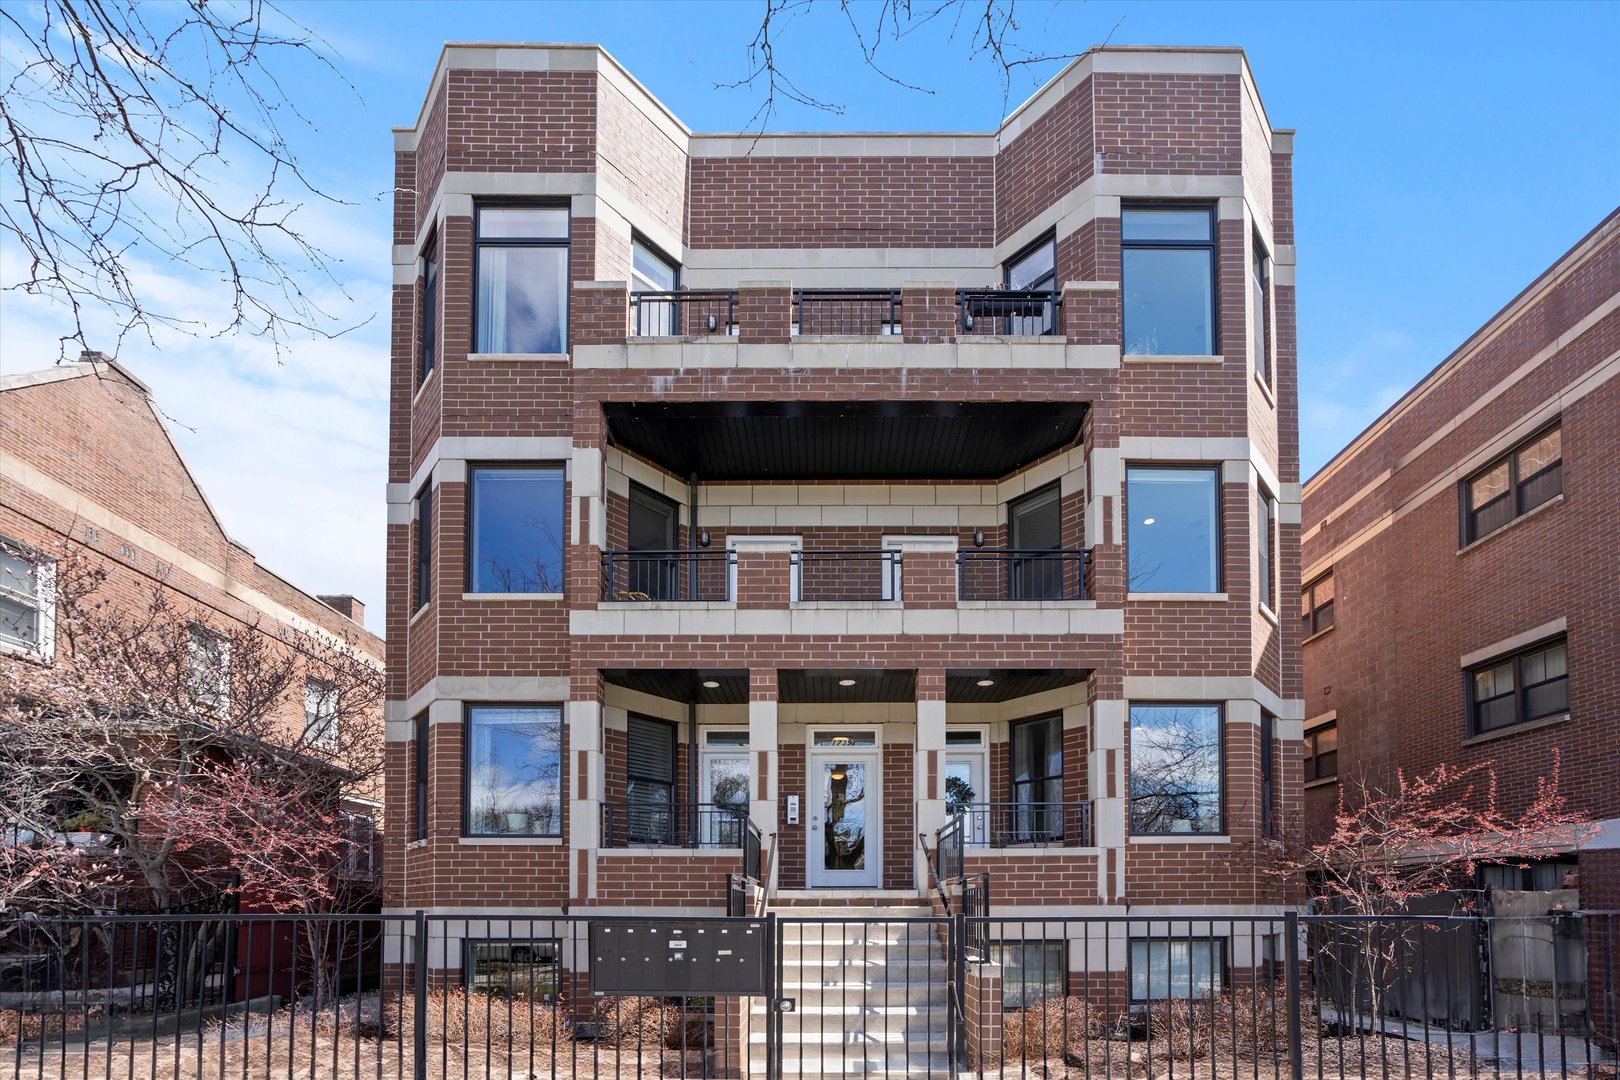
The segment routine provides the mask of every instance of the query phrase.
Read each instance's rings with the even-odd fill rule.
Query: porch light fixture
[[[856,685],[856,680],[852,678],[844,678],[838,680],[838,684],[842,687],[851,687]]]
[[[710,546],[711,540],[711,534],[706,530],[699,532],[698,542],[700,546],[706,548]]]
[[[831,779],[837,781],[841,781],[845,779],[846,773],[841,769],[836,769],[829,774]]]
[[[976,685],[980,687],[989,687],[994,685],[995,681],[993,678],[984,678],[977,680]]]
[[[720,685],[719,681],[711,679],[705,679],[701,685],[707,689],[717,689]]]
[[[973,538],[973,543],[976,548],[982,548],[985,542],[985,535],[982,529],[974,531]]]

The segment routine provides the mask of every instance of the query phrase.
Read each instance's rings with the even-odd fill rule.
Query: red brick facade
[[[1620,846],[1620,788],[1613,720],[1620,703],[1620,593],[1614,582],[1614,552],[1620,545],[1620,388],[1620,216],[1617,211],[1550,268],[1311,480],[1304,491],[1305,580],[1331,573],[1335,591],[1333,627],[1305,642],[1307,727],[1332,720],[1338,726],[1338,779],[1314,782],[1305,793],[1309,823],[1328,828],[1343,782],[1352,801],[1360,785],[1388,786],[1396,768],[1424,772],[1443,762],[1492,765],[1508,810],[1523,805],[1560,755],[1562,793],[1604,826],[1578,856],[1582,906],[1613,907],[1620,885],[1614,853]],[[1470,716],[1471,672],[1532,645],[1557,640],[1567,647],[1567,711],[1486,731]],[[1561,432],[1561,482],[1553,497],[1480,537],[1463,530],[1469,480],[1551,424]]]
[[[626,718],[651,715],[679,724],[676,800],[706,797],[690,783],[710,730],[748,731],[749,817],[774,855],[774,887],[788,903],[831,883],[813,866],[817,741],[871,735],[879,795],[867,809],[878,879],[856,891],[919,900],[930,886],[917,840],[944,825],[949,733],[981,732],[982,802],[1010,799],[1009,723],[1059,716],[1063,804],[1087,807],[1095,836],[970,854],[969,870],[991,873],[998,910],[1171,910],[1191,905],[1272,910],[1280,898],[1253,870],[1260,837],[1259,723],[1277,721],[1276,808],[1297,813],[1300,700],[1297,624],[1260,608],[1254,586],[1256,484],[1278,500],[1277,594],[1298,593],[1298,496],[1289,133],[1270,129],[1240,52],[1094,49],[992,133],[958,136],[693,136],[594,47],[447,47],[417,126],[395,132],[402,188],[396,267],[389,551],[391,808],[409,818],[414,806],[414,721],[427,715],[432,730],[426,835],[400,841],[391,881],[401,909],[719,911],[733,852],[604,847],[599,815],[627,798]],[[773,473],[761,440],[721,461],[731,475],[694,477],[674,459],[711,434],[697,423],[661,451],[624,433],[644,415],[719,405],[715,421],[755,440],[817,408],[881,417],[858,435],[879,445],[902,406],[945,419],[972,404],[1084,410],[1075,435],[990,474],[947,462],[918,475],[885,474],[882,450],[847,475]],[[1217,356],[1164,360],[1122,356],[1120,205],[1173,191],[1216,218]],[[472,213],[482,199],[572,206],[568,357],[472,354]],[[559,836],[465,837],[462,708],[480,701],[564,706],[566,819]],[[467,594],[467,463],[517,460],[567,463],[565,592],[516,597]],[[1225,830],[1217,836],[1149,840],[1129,835],[1128,707],[1147,701],[1221,704]],[[1125,468],[1141,463],[1210,466],[1220,474],[1219,593],[1127,595]],[[1012,544],[1008,503],[1056,483],[1061,549],[1088,552],[1059,599],[968,599],[957,560]],[[699,557],[725,569],[724,599],[659,599],[651,586],[604,586],[604,551],[623,556],[631,538],[631,484],[678,504],[677,548],[703,538],[672,579],[687,587]],[[632,238],[680,259],[682,288],[733,290],[735,332],[693,324],[688,337],[628,338]],[[1007,260],[1049,235],[1056,253],[1052,334],[968,334],[957,291],[998,284]],[[894,289],[902,316],[879,335],[798,338],[793,327],[802,289]],[[801,558],[882,548],[898,552],[901,598],[877,594],[878,563],[852,573],[860,599],[799,600]],[[1274,382],[1262,386],[1248,348],[1248,265],[1257,235],[1273,257]],[[420,252],[431,235],[440,240],[438,347],[433,374],[419,383]],[[431,599],[417,611],[414,497],[433,484]],[[1026,430],[1006,419],[984,436],[939,426],[971,454]],[[1031,680],[1029,693],[974,697],[983,681]]]

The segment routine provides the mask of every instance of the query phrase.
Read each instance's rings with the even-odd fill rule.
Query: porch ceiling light
[[[851,687],[856,685],[856,680],[852,678],[843,678],[838,680],[838,685],[845,687]]]
[[[984,678],[977,680],[976,685],[980,687],[989,687],[994,685],[995,681],[993,678]]]
[[[707,689],[717,689],[720,685],[719,681],[712,679],[707,679],[702,681],[702,686]]]

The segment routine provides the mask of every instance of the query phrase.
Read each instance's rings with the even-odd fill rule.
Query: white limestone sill
[[[412,409],[414,409],[420,401],[427,388],[433,383],[438,371],[438,363],[435,361],[435,366],[431,369],[419,385],[413,395],[412,402]]]
[[[1309,790],[1324,787],[1331,785],[1337,785],[1340,781],[1338,775],[1333,775],[1304,783],[1302,790]]]
[[[1276,612],[1263,602],[1260,602],[1257,606],[1258,611],[1263,618],[1274,626],[1280,626],[1279,618]]]
[[[1262,377],[1258,369],[1253,369],[1253,380],[1272,409],[1275,410],[1277,406],[1277,401],[1275,393],[1272,387],[1268,385]]]
[[[1461,745],[1467,747],[1495,741],[1499,739],[1561,725],[1568,722],[1571,718],[1570,712],[1563,713],[1474,735],[1462,740]]]

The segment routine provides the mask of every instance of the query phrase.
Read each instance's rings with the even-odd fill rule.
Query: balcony
[[[732,599],[734,570],[736,563],[735,552],[727,550],[669,550],[603,551],[601,557],[602,601],[613,603],[689,602],[726,602]]]
[[[899,289],[800,288],[792,290],[789,336],[888,337],[903,336],[903,291]],[[629,294],[632,336],[648,338],[667,337],[737,336],[741,331],[738,289],[690,289],[675,291],[638,291]],[[961,336],[1050,337],[1060,331],[1061,294],[1048,290],[1012,290],[997,288],[955,289],[952,321]],[[783,327],[752,319],[752,329],[767,335]]]
[[[958,600],[974,602],[1039,601],[1082,601],[1087,597],[1085,575],[1090,553],[1084,549],[1028,550],[974,548],[960,550],[957,555],[958,579]]]
[[[962,822],[963,840],[967,845],[994,848],[1040,846],[1069,846],[1090,847],[1093,842],[1091,802],[985,802],[958,805],[954,815]]]
[[[602,848],[657,847],[692,849],[741,849],[747,847],[751,839],[757,844],[758,832],[749,820],[747,804],[705,803],[663,803],[634,802],[602,804],[601,844]]]
[[[799,289],[794,291],[792,335],[797,336],[892,336],[901,334],[901,290],[839,289]]]

